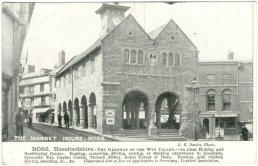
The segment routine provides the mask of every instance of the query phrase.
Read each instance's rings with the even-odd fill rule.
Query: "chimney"
[[[234,52],[230,51],[227,56],[228,60],[234,60]]]
[[[61,50],[59,53],[59,66],[61,66],[65,64],[65,54],[64,50]]]

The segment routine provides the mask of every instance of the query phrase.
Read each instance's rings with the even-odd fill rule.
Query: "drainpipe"
[[[73,117],[72,118],[72,125],[71,123],[72,127],[74,123],[73,120],[75,115],[74,114],[73,109],[74,105],[73,96],[73,71],[72,70],[73,68],[72,67],[70,68],[71,74],[71,79],[72,83],[71,81],[72,91],[72,108],[71,109]],[[70,114],[71,114],[71,113],[70,112]],[[70,116],[70,118],[71,118],[71,117]]]

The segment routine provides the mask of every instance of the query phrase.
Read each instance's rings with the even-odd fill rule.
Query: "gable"
[[[133,35],[130,37],[137,36],[141,36],[146,38],[147,39],[151,40],[150,36],[149,36],[137,21],[130,13],[126,18],[111,31],[103,38],[103,41],[111,38],[113,39],[115,37],[121,37],[122,34],[125,38],[125,36],[128,36]]]
[[[194,47],[196,50],[197,48],[194,44],[182,30],[174,21],[172,18],[166,25],[159,28],[157,28],[157,30],[152,31],[150,35],[153,34],[154,34],[153,37],[155,37],[155,40],[165,40],[163,39],[171,40],[175,40],[175,43],[177,43],[176,39],[177,40],[178,39],[184,40],[187,43]],[[157,36],[154,36],[155,35]]]

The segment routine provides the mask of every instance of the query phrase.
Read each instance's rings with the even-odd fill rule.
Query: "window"
[[[215,124],[216,128],[220,128],[218,127],[223,128],[224,128],[224,124],[223,126],[224,122],[224,119],[222,118],[216,118],[215,120]]]
[[[46,105],[45,101],[45,97],[41,97],[41,105]]]
[[[40,84],[40,92],[44,92],[44,84]]]
[[[228,117],[230,118],[226,118],[226,127],[229,128],[235,128],[235,118],[233,117]]]
[[[132,64],[136,64],[136,50],[131,50],[130,59],[130,63]]]
[[[167,62],[168,56],[167,58],[167,53],[163,52],[162,55],[162,64],[166,66],[167,66]]]
[[[25,88],[24,87],[20,87],[19,91],[20,89],[20,94],[24,94],[24,90]]]
[[[95,62],[94,61],[96,60],[92,59],[91,62],[91,75],[95,70]]]
[[[81,70],[82,74],[80,74],[84,77],[86,74],[86,70],[85,72],[86,68],[86,64],[85,63],[82,67],[82,72]]]
[[[56,82],[55,78],[52,78],[54,83],[54,88],[56,88]]]
[[[61,88],[61,79],[58,80],[59,84],[59,88]]]
[[[177,53],[175,55],[175,67],[180,67],[181,65],[181,60],[180,55],[181,54]]]
[[[33,86],[29,86],[29,94],[33,94],[34,92],[34,86],[32,85]]]
[[[30,98],[30,106],[34,106],[34,98]]]
[[[68,75],[68,83],[70,84],[72,80],[72,75],[71,71]]]
[[[173,53],[169,53],[168,64],[170,66],[174,66],[174,54]]]
[[[229,74],[223,74],[222,78],[223,84],[230,84],[231,75]]]
[[[75,71],[75,80],[79,79],[78,78],[78,68],[76,68]]]
[[[65,88],[66,84],[66,76],[64,76],[63,81],[63,85]]]
[[[124,63],[129,64],[129,50],[127,49],[125,49],[123,53]]]
[[[214,85],[215,83],[215,75],[213,74],[208,74],[207,77],[207,84],[210,85]]]
[[[207,92],[207,111],[215,111],[215,91],[211,90]]]
[[[143,52],[144,51],[140,50],[138,51],[138,55],[137,59],[138,58],[137,62],[139,63],[137,64],[143,64],[143,59],[144,55],[143,57]]]
[[[223,110],[231,110],[231,91],[227,90],[223,91],[222,97],[223,99]]]

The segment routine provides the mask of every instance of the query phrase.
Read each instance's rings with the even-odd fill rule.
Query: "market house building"
[[[103,4],[95,13],[100,15],[102,30],[100,38],[92,45],[82,53],[74,58],[63,67],[56,75],[56,115],[67,111],[70,116],[70,122],[73,127],[96,129],[100,133],[126,135],[130,131],[139,131],[144,134],[154,136],[159,134],[162,130],[169,129],[178,131],[181,128],[179,123],[181,106],[181,97],[185,90],[185,85],[191,85],[191,81],[196,77],[198,51],[196,47],[179,27],[172,19],[166,24],[147,34],[134,17],[130,14],[125,18],[125,13],[129,7],[112,4]]]

